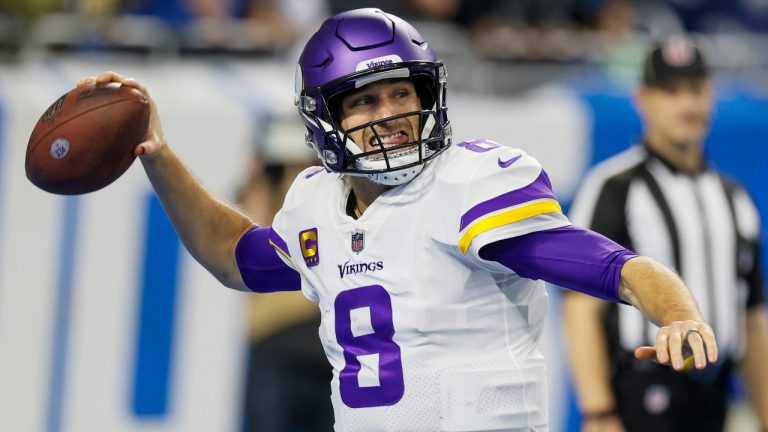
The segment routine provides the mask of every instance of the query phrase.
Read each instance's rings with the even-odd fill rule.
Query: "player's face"
[[[661,86],[652,88],[644,87],[638,93],[639,107],[646,123],[647,128],[653,131],[654,135],[662,138],[660,145],[671,145],[678,146],[682,150],[699,149],[704,138],[709,128],[713,102],[713,92],[711,80],[703,78],[683,78],[672,80]]]
[[[349,130],[373,121],[397,115],[421,110],[421,104],[413,83],[407,79],[390,79],[372,83],[351,92],[342,98],[339,120],[342,129]],[[376,133],[385,147],[391,147],[417,141],[419,128],[419,115],[412,115],[388,121],[374,124],[375,132],[370,126],[350,133],[349,137],[365,152],[375,150],[380,148]],[[395,153],[401,153],[411,150],[412,146],[400,149]]]

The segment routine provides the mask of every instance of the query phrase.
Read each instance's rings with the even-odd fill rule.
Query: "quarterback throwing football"
[[[147,139],[136,147],[148,176],[182,240],[192,255],[227,287],[256,292],[299,290],[319,304],[323,320],[318,333],[334,372],[331,387],[337,431],[415,431],[548,430],[545,362],[537,347],[547,309],[544,280],[610,301],[631,303],[660,327],[654,347],[640,347],[634,355],[683,369],[683,345],[690,346],[696,368],[703,368],[718,357],[715,338],[683,283],[673,272],[592,232],[571,225],[561,210],[544,169],[523,151],[481,139],[451,145],[451,127],[447,112],[445,68],[418,31],[402,19],[375,9],[359,9],[329,17],[307,43],[297,67],[295,103],[322,166],[308,169],[296,178],[272,227],[258,226],[233,207],[211,195],[187,169],[167,144],[154,103]],[[78,84],[118,82],[149,94],[142,84],[111,71]]]

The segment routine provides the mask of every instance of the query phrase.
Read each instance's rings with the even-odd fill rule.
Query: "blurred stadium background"
[[[326,16],[342,10],[373,5],[413,20],[449,68],[449,110],[457,140],[482,137],[527,150],[545,165],[565,205],[588,167],[638,140],[641,126],[630,101],[645,46],[654,36],[690,30],[701,39],[717,72],[717,112],[706,150],[718,167],[742,181],[754,195],[764,219],[768,221],[768,184],[764,168],[768,165],[768,0],[396,0],[374,2],[349,0],[0,0],[0,431],[235,431],[243,429],[248,331],[248,295],[222,289],[180,246],[138,163],[106,190],[79,197],[59,197],[37,190],[24,178],[23,163],[28,136],[41,113],[80,78],[116,69],[145,83],[158,103],[168,139],[205,184],[221,196],[234,201],[247,185],[254,157],[274,165],[312,162],[313,155],[304,147],[301,127],[292,118],[294,66],[304,41]],[[551,362],[550,388],[552,431],[577,430],[578,419],[567,376],[559,327],[557,290],[552,290],[551,319],[542,345]],[[752,430],[749,413],[736,403],[730,430]],[[740,385],[734,380],[733,391],[742,401]]]

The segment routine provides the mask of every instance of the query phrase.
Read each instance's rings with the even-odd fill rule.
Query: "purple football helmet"
[[[451,128],[447,117],[446,96],[446,74],[442,62],[438,61],[426,40],[415,28],[402,19],[374,8],[347,11],[327,19],[307,43],[300,58],[296,72],[295,101],[307,130],[307,143],[313,146],[325,167],[331,171],[351,175],[366,176],[374,182],[387,185],[396,185],[408,182],[420,172],[424,164],[447,148],[451,142]],[[411,79],[421,102],[421,110],[380,119],[346,130],[341,128],[337,114],[340,96],[347,92],[383,79]],[[408,143],[386,147],[375,125],[410,116],[418,116],[419,129],[418,136]],[[350,133],[366,128],[371,128],[375,148],[366,152],[349,137]]]

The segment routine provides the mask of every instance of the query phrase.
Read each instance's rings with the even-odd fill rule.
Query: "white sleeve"
[[[495,150],[468,156],[467,165],[471,172],[462,186],[461,213],[457,236],[458,246],[461,252],[476,260],[481,260],[478,253],[482,247],[490,243],[539,231],[571,225],[558,202],[546,173],[535,159],[519,149],[501,146]]]

